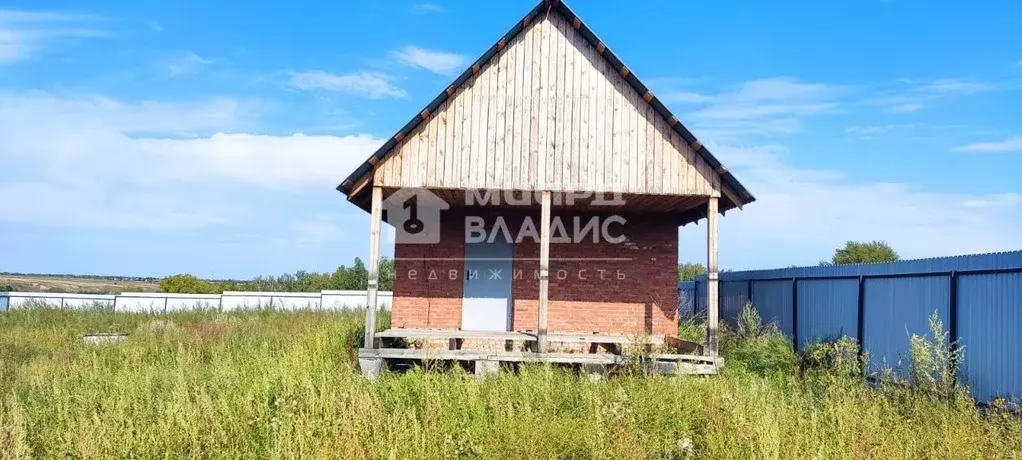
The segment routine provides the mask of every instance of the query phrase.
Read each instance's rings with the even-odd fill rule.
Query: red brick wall
[[[392,304],[392,327],[405,328],[460,329],[463,288],[464,256],[464,217],[455,210],[448,210],[441,213],[441,239],[439,244],[395,244],[395,278]]]
[[[610,225],[611,236],[625,235],[627,242],[613,244],[605,241],[593,242],[590,236],[580,243],[551,243],[551,258],[548,323],[550,332],[641,334],[676,334],[677,276],[677,226],[669,220],[655,215],[637,216],[624,215],[625,223]],[[406,260],[410,258],[435,257],[459,258],[464,256],[464,216],[449,210],[442,219],[442,242],[436,245],[396,245],[395,251],[397,276],[393,304],[393,327],[456,329],[460,327],[464,261]],[[513,300],[512,325],[514,330],[536,330],[537,316],[539,244],[529,237],[514,247],[512,294]],[[596,215],[602,223],[607,216],[593,214],[555,214],[567,227],[569,238],[573,233],[574,220],[577,216],[582,226]],[[505,212],[503,217],[514,233],[519,229],[525,214]],[[451,279],[450,270],[456,270],[456,279]],[[530,217],[538,224],[538,212]],[[488,221],[495,217],[494,213],[486,217]]]

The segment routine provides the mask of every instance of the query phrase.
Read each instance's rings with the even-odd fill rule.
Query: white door
[[[504,241],[466,243],[465,254],[464,293],[462,313],[462,330],[481,330],[504,331],[510,330],[513,243]]]

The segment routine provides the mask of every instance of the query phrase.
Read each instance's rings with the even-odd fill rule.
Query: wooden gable
[[[616,71],[564,16],[550,13],[541,15],[507,43],[432,113],[425,113],[423,122],[399,142],[391,154],[374,169],[374,184],[387,187],[474,188],[528,190],[619,192],[642,194],[720,196],[720,177],[710,166],[626,80],[627,70]]]

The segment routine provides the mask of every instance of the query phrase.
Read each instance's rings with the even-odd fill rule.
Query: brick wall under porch
[[[663,335],[676,333],[678,231],[675,222],[657,215],[625,216],[626,221],[617,228],[627,239],[621,243],[588,240],[569,243],[551,243],[551,256],[548,323],[550,333],[654,334]],[[395,279],[392,320],[392,327],[406,328],[460,329],[462,304],[465,243],[465,209],[454,209],[444,213],[441,220],[441,242],[436,244],[395,244]],[[539,244],[529,237],[514,245],[514,261],[512,265],[512,330],[535,331],[537,327]],[[539,222],[538,214],[498,212],[491,210],[480,210],[471,215],[481,215],[489,221],[499,216],[513,229],[519,229],[526,215]],[[554,213],[567,221],[576,215],[587,221],[595,213]]]

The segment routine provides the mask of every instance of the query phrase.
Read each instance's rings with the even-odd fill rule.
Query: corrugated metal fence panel
[[[730,282],[720,282],[720,320],[734,326],[739,314],[749,300],[748,295],[748,283],[745,281],[734,281]]]
[[[792,282],[788,280],[780,280],[778,281],[757,281],[753,283],[752,292],[752,301],[754,306],[760,314],[764,324],[775,323],[783,334],[791,336],[793,331],[792,314]]]
[[[978,400],[988,401],[1000,395],[1022,400],[1022,273],[1006,273],[1002,274],[960,275],[958,282],[958,330],[961,344],[965,347],[965,357],[961,372],[962,379],[972,387],[973,394]]]
[[[872,354],[871,367],[876,367],[885,360],[893,365],[908,352],[910,334],[928,334],[928,318],[933,311],[938,311],[947,329],[951,329],[949,272],[958,272],[957,340],[966,348],[960,376],[971,385],[978,401],[988,401],[995,396],[1007,396],[1022,402],[1022,309],[1022,251],[1009,252],[902,261],[890,263],[832,266],[818,266],[721,273],[721,316],[727,318],[747,289],[737,287],[747,280],[754,280],[752,291],[753,303],[765,321],[779,321],[782,331],[791,335],[793,323],[797,323],[799,347],[815,340],[832,339],[844,335],[855,337],[858,332],[858,277],[864,276],[864,345]],[[706,275],[697,277],[696,310],[702,315],[706,309]],[[798,312],[794,322],[791,313],[791,278],[798,278]],[[960,273],[964,271],[991,271],[1007,270],[1013,273]],[[881,278],[886,275],[899,275],[895,278]]]
[[[8,311],[9,305],[9,298],[7,294],[5,293],[0,293],[0,312],[4,312]]]
[[[679,281],[678,296],[678,310],[679,318],[683,320],[692,316],[695,314],[695,301],[694,297],[696,292],[695,281]]]
[[[797,287],[797,336],[799,349],[806,344],[822,340],[836,339],[844,336],[857,337],[858,309],[858,280],[815,280],[798,280]]]
[[[731,272],[721,272],[721,279],[726,281],[752,279],[807,277],[819,277],[902,274],[930,272],[998,269],[1014,267],[1022,267],[1022,251],[1007,252],[909,260],[887,263],[828,266],[815,266]],[[705,282],[705,274],[697,279]]]
[[[864,314],[863,341],[864,347],[870,354],[869,371],[878,373],[886,365],[901,375],[907,375],[907,359],[910,348],[910,336],[915,335],[930,337],[929,318],[936,311],[947,332],[950,324],[949,276],[936,276],[887,278],[868,278],[864,280]]]
[[[695,302],[695,310],[697,315],[706,315],[706,306],[707,299],[706,295],[707,283],[705,279],[695,282],[696,289]]]

